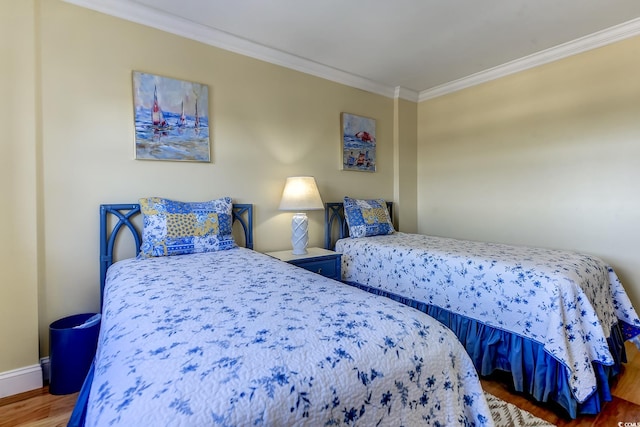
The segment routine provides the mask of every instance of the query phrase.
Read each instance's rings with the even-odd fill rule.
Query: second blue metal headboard
[[[325,204],[325,242],[324,247],[327,249],[333,250],[335,246],[335,242],[338,240],[349,236],[349,231],[344,212],[344,206],[343,202],[330,202]],[[391,219],[393,219],[393,202],[386,201],[386,203]],[[338,228],[337,238],[333,240],[334,230],[334,224],[337,224]]]

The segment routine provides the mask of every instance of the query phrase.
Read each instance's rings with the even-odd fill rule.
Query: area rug
[[[554,425],[540,418],[536,417],[530,413],[521,409],[514,405],[496,397],[489,393],[485,392],[486,399],[488,403],[496,427],[555,427]]]

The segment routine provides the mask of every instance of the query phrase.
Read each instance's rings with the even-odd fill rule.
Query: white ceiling
[[[204,42],[209,44],[384,95],[421,100],[620,40],[640,33],[640,0],[65,0],[72,3]]]

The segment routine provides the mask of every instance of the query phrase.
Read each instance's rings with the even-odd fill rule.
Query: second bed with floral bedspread
[[[574,252],[470,241],[396,232],[388,235],[339,239],[335,250],[342,253],[343,280],[421,302],[496,329],[506,331],[541,344],[547,353],[564,365],[570,390],[578,402],[583,402],[595,392],[597,383],[593,362],[607,366],[621,363],[610,350],[608,340],[619,324],[630,333],[625,339],[637,333],[640,321],[625,291],[613,270],[597,258]],[[546,400],[548,391],[536,390],[536,394]],[[569,403],[566,407],[574,417],[576,412]],[[528,361],[525,366],[536,367],[536,361]],[[540,376],[544,369],[529,374]],[[623,337],[615,337],[619,344]]]

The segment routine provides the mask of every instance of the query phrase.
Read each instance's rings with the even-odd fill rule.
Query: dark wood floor
[[[567,418],[562,412],[548,406],[543,406],[517,394],[512,393],[504,382],[481,379],[483,388],[488,392],[525,410],[560,427],[589,427],[624,426],[625,423],[635,423],[640,427],[640,351],[632,344],[628,342],[624,344],[627,352],[628,363],[623,365],[623,371],[616,381],[612,388],[613,401],[606,403],[601,413],[595,416],[581,416],[574,420]]]
[[[560,427],[586,427],[623,426],[627,423],[635,423],[640,427],[640,351],[632,344],[626,343],[628,361],[622,374],[613,386],[612,393],[614,397],[613,401],[606,403],[602,412],[596,416],[582,416],[575,420],[566,419],[561,413],[547,406],[543,406],[511,392],[506,384],[497,380],[482,379],[482,384],[486,391]],[[55,396],[48,393],[48,386],[41,389],[6,398],[0,399],[0,427],[51,427],[66,426],[77,397],[77,393],[63,396]]]

